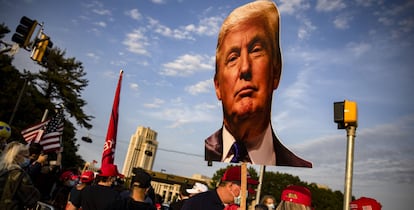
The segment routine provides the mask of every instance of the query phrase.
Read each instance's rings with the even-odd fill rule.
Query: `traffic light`
[[[38,24],[36,20],[32,20],[25,16],[23,16],[20,21],[20,23],[17,27],[16,29],[16,33],[14,33],[12,37],[12,41],[16,42],[20,47],[25,48],[30,44],[30,41],[33,33],[37,25]]]
[[[40,38],[35,40],[35,45],[31,56],[32,60],[36,61],[40,64],[42,65],[46,65],[47,63],[47,59],[52,47],[53,47],[53,43],[51,42],[50,37],[46,35],[43,33],[41,33]]]
[[[357,106],[356,102],[352,101],[345,100],[342,102],[334,102],[334,122],[338,124],[338,129],[343,129],[347,127],[348,126],[357,126],[358,117]]]

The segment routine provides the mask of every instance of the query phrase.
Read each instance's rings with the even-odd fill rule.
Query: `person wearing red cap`
[[[69,195],[68,201],[65,210],[74,210],[78,209],[72,204],[72,201],[78,199],[79,195],[80,197],[80,192],[87,186],[91,185],[94,180],[95,176],[94,172],[89,170],[87,170],[83,172],[80,177],[80,183],[73,188],[72,189]]]
[[[64,209],[66,205],[67,201],[67,198],[71,190],[76,184],[78,180],[78,176],[72,171],[70,170],[66,170],[60,175],[59,180],[56,184],[51,194],[52,194],[51,198],[49,202],[52,205],[57,209]]]
[[[276,209],[277,210],[312,210],[311,203],[311,193],[309,189],[303,186],[293,185],[291,185],[287,187],[282,191],[281,200],[281,201]]]
[[[366,197],[362,197],[358,199],[351,202],[350,203],[350,210],[368,210],[366,209],[373,210],[381,210],[381,204],[374,199]]]
[[[182,210],[195,210],[193,209],[202,210],[223,210],[226,206],[235,204],[239,205],[240,198],[241,184],[241,166],[230,166],[225,172],[222,177],[216,189],[207,191],[205,192],[199,193],[188,199],[183,205]],[[247,185],[256,185],[260,183],[256,180],[251,178],[249,174],[247,174]]]
[[[120,197],[119,192],[115,190],[112,186],[115,181],[117,177],[123,177],[123,175],[119,173],[116,165],[112,164],[106,164],[101,166],[100,173],[96,176],[96,180],[97,184],[95,185],[86,186],[80,193],[80,197],[79,195],[78,198],[72,200],[72,204],[77,208],[82,207],[83,210],[103,210],[107,208],[113,202]]]

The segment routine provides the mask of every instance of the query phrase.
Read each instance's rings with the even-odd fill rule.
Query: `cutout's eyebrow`
[[[248,49],[251,49],[254,45],[259,43],[260,44],[265,48],[266,46],[266,40],[263,36],[257,35],[255,35],[252,40],[248,43]]]

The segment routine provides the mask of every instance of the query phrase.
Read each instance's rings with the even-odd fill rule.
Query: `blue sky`
[[[301,156],[313,162],[314,169],[279,167],[266,167],[271,171],[285,172],[298,176],[304,181],[324,184],[335,190],[344,191],[345,163],[347,139],[345,130],[339,130],[333,120],[333,102],[347,100],[357,101],[359,123],[355,138],[353,192],[357,198],[364,196],[375,198],[383,204],[383,209],[408,209],[414,189],[414,121],[413,78],[414,2],[410,0],[387,1],[383,0],[319,0],[315,1],[297,0],[277,0],[277,4],[281,13],[281,44],[283,56],[283,69],[281,83],[274,95],[272,115],[272,123],[284,144]],[[87,161],[100,160],[117,82],[119,70],[124,69],[120,106],[120,114],[115,162],[122,168],[130,137],[140,125],[150,127],[158,132],[159,149],[153,170],[186,176],[196,173],[211,176],[218,169],[226,166],[222,163],[215,163],[209,168],[204,160],[204,139],[220,127],[222,118],[221,105],[215,96],[212,79],[214,71],[214,55],[218,30],[223,19],[233,9],[248,1],[203,1],[177,0],[107,1],[22,1],[0,0],[0,21],[5,23],[13,32],[23,14],[44,23],[45,33],[50,36],[55,46],[66,50],[66,57],[73,57],[82,62],[90,82],[82,96],[88,103],[84,110],[95,117],[92,130],[79,128],[78,137],[90,135],[95,143],[91,144],[80,141],[80,154]],[[35,72],[40,68],[31,60],[28,52],[21,50],[15,55],[14,65]],[[11,32],[4,40],[11,43]],[[169,151],[178,151],[184,154]]]

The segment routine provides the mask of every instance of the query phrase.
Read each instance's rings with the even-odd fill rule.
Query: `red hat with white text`
[[[374,199],[366,197],[362,197],[358,199],[351,202],[350,203],[350,209],[353,210],[381,210],[381,204]]]
[[[306,206],[311,206],[311,193],[309,189],[305,187],[301,186],[293,185],[291,185],[287,187],[282,191],[281,200],[282,200],[299,204],[302,204]]]

